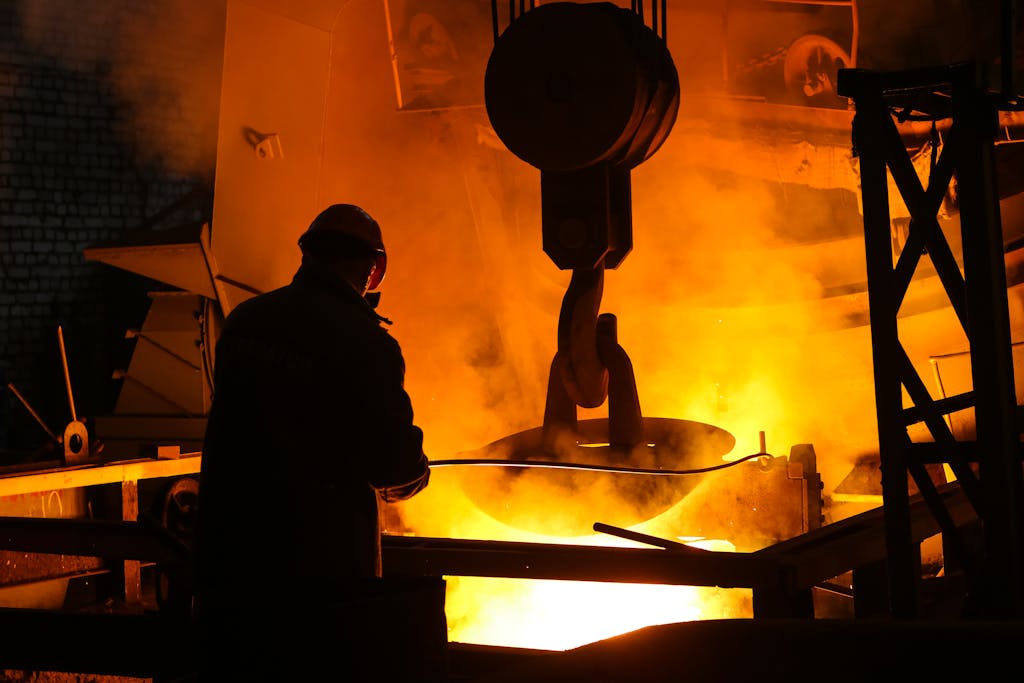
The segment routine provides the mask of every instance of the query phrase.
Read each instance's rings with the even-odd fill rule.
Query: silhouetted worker
[[[209,680],[289,680],[282,673],[324,655],[342,665],[340,650],[320,652],[317,647],[341,648],[355,626],[342,606],[373,595],[382,583],[378,499],[390,502],[409,498],[427,486],[429,473],[421,429],[414,424],[411,402],[404,388],[405,366],[401,350],[366,297],[385,277],[386,255],[379,224],[359,206],[336,203],[319,214],[298,241],[303,261],[290,284],[240,303],[227,317],[216,344],[214,392],[202,452],[196,546],[196,614],[214,672]],[[386,616],[401,621],[401,613]]]

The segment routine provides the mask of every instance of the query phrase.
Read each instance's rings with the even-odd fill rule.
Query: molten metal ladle
[[[704,477],[704,472],[733,464],[721,459],[735,447],[735,438],[726,430],[704,423],[679,419],[643,417],[644,442],[631,448],[608,444],[609,422],[605,419],[579,420],[574,437],[561,439],[553,446],[544,443],[543,427],[507,436],[477,450],[459,454],[456,459],[438,464],[485,465],[507,462],[510,466],[459,467],[461,488],[477,507],[496,520],[517,528],[555,536],[580,536],[593,534],[593,524],[598,521],[626,528],[657,516],[684,498]]]
[[[565,535],[591,533],[595,520],[627,526],[649,518],[678,501],[695,483],[697,478],[606,471],[603,467],[683,470],[716,465],[736,442],[725,430],[691,421],[643,418],[631,361],[618,342],[615,315],[599,314],[605,268],[616,268],[632,248],[630,170],[659,149],[673,126],[679,107],[679,78],[663,35],[647,27],[641,14],[604,3],[557,2],[534,8],[516,18],[496,40],[485,74],[485,105],[494,130],[509,150],[541,171],[543,249],[560,269],[573,271],[559,317],[558,348],[551,365],[542,427],[499,440],[474,453],[482,458],[581,464],[585,467],[568,470],[522,467],[468,468],[464,488],[484,512],[516,526]],[[596,408],[608,400],[608,420],[577,421],[577,407]]]

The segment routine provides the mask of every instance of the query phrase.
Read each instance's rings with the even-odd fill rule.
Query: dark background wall
[[[124,337],[125,330],[140,325],[149,306],[149,291],[168,288],[164,284],[83,258],[84,248],[124,239],[136,231],[210,219],[208,201],[189,202],[195,191],[212,185],[216,143],[216,117],[223,32],[223,3],[200,0],[136,3],[113,0],[0,0],[0,376],[0,465],[40,456],[50,438],[8,386],[10,382],[58,436],[71,418],[57,333],[62,327],[78,417],[84,419],[111,411],[120,387],[111,372],[125,366],[133,344]]]

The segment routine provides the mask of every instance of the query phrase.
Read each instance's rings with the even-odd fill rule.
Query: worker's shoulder
[[[402,355],[401,345],[398,340],[391,334],[389,329],[380,324],[373,325],[378,339],[381,341],[381,345],[385,348],[387,352]]]
[[[362,310],[354,306],[339,310],[324,321],[331,332],[328,336],[346,339],[357,345],[361,344],[378,349],[380,353],[397,355],[401,355],[401,348],[398,341],[391,334],[389,330],[367,310]]]
[[[225,321],[225,325],[233,325],[260,318],[270,315],[277,311],[295,311],[294,304],[298,299],[292,291],[290,285],[286,285],[273,290],[255,295],[236,304],[231,310]]]

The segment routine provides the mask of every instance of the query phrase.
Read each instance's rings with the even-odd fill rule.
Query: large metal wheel
[[[198,478],[192,476],[185,476],[171,482],[164,490],[156,504],[160,525],[185,546],[191,550],[194,543],[199,486]],[[191,608],[191,587],[182,584],[174,574],[157,565],[155,569],[155,588],[157,604],[161,612],[187,613]]]
[[[787,51],[783,68],[787,97],[798,103],[817,107],[844,108],[848,105],[846,98],[840,97],[836,91],[836,82],[839,69],[851,67],[852,61],[848,52],[830,38],[816,34],[807,34],[798,38],[791,43]]]
[[[494,131],[512,153],[538,169],[551,172],[573,171],[608,162],[629,170],[651,156],[665,141],[675,121],[679,105],[679,83],[676,68],[664,41],[646,26],[636,13],[606,2],[590,4],[555,1],[530,10],[514,21],[496,41],[485,71],[485,106]]]

